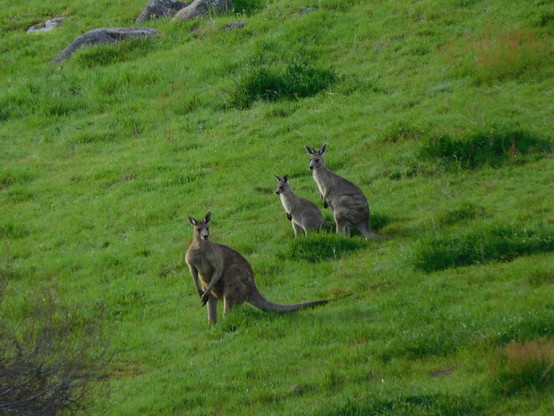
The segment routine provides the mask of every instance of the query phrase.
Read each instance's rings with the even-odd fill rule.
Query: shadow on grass
[[[338,416],[385,415],[409,415],[414,416],[423,415],[427,416],[436,415],[478,415],[483,413],[483,409],[478,403],[473,394],[469,397],[448,394],[434,393],[436,394],[417,393],[415,394],[396,397],[385,397],[381,394],[361,400],[345,399],[343,403],[336,405],[324,410],[313,413],[314,415],[323,416]]]
[[[340,259],[345,254],[365,248],[369,246],[369,242],[360,238],[350,238],[340,235],[321,232],[319,233],[313,233],[306,236],[291,239],[285,250],[281,253],[281,257],[307,261],[311,263],[316,263]]]
[[[438,213],[437,220],[438,225],[446,226],[482,218],[486,217],[487,215],[485,208],[477,204],[474,204],[470,202],[463,202],[455,207],[451,207]]]
[[[413,262],[417,269],[428,273],[456,267],[488,263],[494,261],[510,261],[517,257],[521,256],[554,251],[554,233],[541,227],[527,228],[520,228],[505,226],[497,226],[468,231],[465,235],[459,235],[430,238],[421,242],[416,249]]]
[[[113,64],[137,59],[146,55],[155,49],[154,42],[142,39],[130,39],[115,45],[109,45],[103,44],[80,50],[75,56],[74,60],[78,66],[88,68],[107,66]]]

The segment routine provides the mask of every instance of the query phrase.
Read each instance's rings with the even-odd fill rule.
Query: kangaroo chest
[[[216,268],[215,266],[215,262],[212,261],[205,251],[195,250],[189,250],[188,254],[187,252],[186,262],[198,270],[201,280],[206,283],[209,283],[212,275]]]
[[[282,193],[280,195],[280,199],[285,211],[289,214],[291,213],[293,208],[293,204],[290,198]]]
[[[313,178],[319,190],[321,195],[325,195],[328,187],[326,181],[325,175],[324,175],[318,170],[314,170],[313,173]]]

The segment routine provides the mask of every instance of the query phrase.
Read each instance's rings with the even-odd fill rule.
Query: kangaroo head
[[[325,160],[323,156],[327,149],[328,144],[324,144],[322,148],[319,150],[314,149],[308,146],[304,146],[306,150],[311,156],[309,167],[311,171],[312,170],[320,168],[324,168],[326,165]]]
[[[208,212],[205,217],[203,221],[199,221],[188,215],[187,217],[189,221],[194,228],[194,237],[199,240],[207,241],[209,237],[209,224],[211,220],[212,214],[211,212]]]
[[[286,191],[291,188],[288,182],[290,176],[286,175],[282,178],[281,178],[276,175],[275,176],[275,177],[278,183],[275,193],[278,195]]]

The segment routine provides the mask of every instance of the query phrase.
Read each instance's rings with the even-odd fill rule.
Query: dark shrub
[[[422,241],[416,249],[414,259],[416,268],[425,272],[432,272],[447,269],[447,268],[487,263],[493,261],[509,261],[519,256],[537,253],[554,251],[554,236],[552,232],[542,228],[523,228],[519,229],[508,227],[490,227],[477,230],[473,230],[463,235],[435,237]]]
[[[240,108],[247,108],[254,102],[258,100],[273,101],[284,99],[296,99],[315,95],[333,84],[336,80],[336,76],[332,71],[305,64],[294,63],[283,67],[272,67],[268,65],[253,67],[240,79],[230,96],[229,105]]]
[[[432,138],[425,141],[420,151],[420,156],[425,159],[438,160],[447,164],[456,164],[465,169],[471,169],[486,165],[498,167],[508,160],[515,161],[526,155],[534,154],[543,155],[551,151],[551,144],[547,141],[520,130],[510,131],[493,130],[492,132],[474,134],[464,139],[454,139],[444,136]]]

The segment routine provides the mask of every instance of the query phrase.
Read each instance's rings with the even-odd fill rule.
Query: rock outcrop
[[[228,24],[223,28],[224,33],[225,32],[227,32],[238,29],[241,29],[247,26],[247,23],[245,22],[232,22]]]
[[[161,32],[155,29],[149,28],[99,28],[90,31],[81,36],[74,41],[65,49],[58,56],[52,63],[55,64],[70,58],[74,52],[81,48],[99,44],[115,44],[123,40],[130,39],[145,38],[152,38],[161,34]]]
[[[55,18],[49,19],[44,22],[39,23],[32,26],[27,29],[27,33],[49,32],[59,27],[62,23],[68,17],[59,17]]]
[[[191,4],[178,11],[173,18],[172,21],[189,20],[200,17],[204,17],[210,13],[222,14],[232,10],[232,0],[196,0]]]
[[[136,24],[140,24],[148,21],[162,18],[166,18],[173,17],[178,11],[187,6],[191,4],[191,2],[184,3],[176,0],[151,0],[140,14],[135,21]]]

